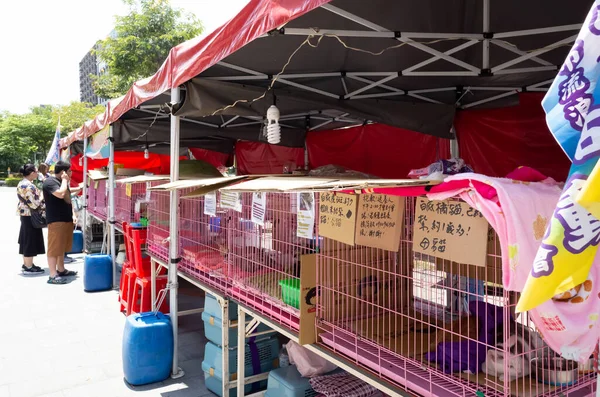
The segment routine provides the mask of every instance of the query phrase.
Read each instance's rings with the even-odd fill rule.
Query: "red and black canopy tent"
[[[189,41],[173,48],[164,64],[154,76],[136,83],[124,97],[110,102],[104,114],[89,122],[63,140],[63,147],[93,133],[108,124],[114,124],[116,144],[125,145],[144,133],[160,106],[169,100],[163,96],[170,88],[183,86],[182,102],[174,106],[175,114],[191,123],[182,123],[182,142],[189,138],[197,141],[188,145],[231,151],[231,140],[261,140],[259,131],[267,108],[276,99],[282,115],[284,146],[303,147],[306,131],[328,130],[369,121],[444,138],[455,138],[452,125],[461,137],[465,109],[518,105],[518,93],[544,91],[555,75],[584,18],[590,2],[579,2],[568,7],[541,1],[523,3],[515,1],[492,2],[488,0],[425,1],[421,2],[379,0],[370,2],[346,0],[326,1],[255,1],[250,2],[236,17],[209,35]],[[150,144],[169,141],[169,120],[157,119],[148,136]],[[251,104],[241,103],[224,111],[216,112],[240,99],[252,99],[262,95],[275,78],[273,89],[262,99]],[[514,140],[524,131],[512,129]],[[539,109],[534,109],[540,121],[538,128],[543,130]],[[171,109],[164,107],[159,116],[166,116]],[[510,114],[504,114],[497,120],[506,121]],[[548,147],[554,145],[548,134]],[[481,118],[491,117],[489,113],[482,113]],[[463,130],[473,130],[472,123]],[[470,146],[481,148],[482,142]]]
[[[566,175],[568,162],[545,127],[536,92],[544,92],[552,81],[575,39],[592,1],[566,3],[558,0],[448,0],[443,2],[434,0],[252,0],[237,16],[209,35],[188,41],[174,48],[156,74],[135,84],[124,97],[111,101],[105,112],[62,140],[63,148],[111,124],[116,144],[126,144],[127,139],[143,144],[142,137],[171,144],[172,178],[176,180],[180,139],[200,140],[199,146],[239,140],[260,141],[264,115],[268,107],[275,102],[281,113],[283,145],[301,147],[323,131],[359,124],[367,134],[370,122],[420,133],[436,138],[471,142],[461,157],[502,160],[516,152],[521,166],[534,157],[539,165],[555,163]],[[175,212],[178,198],[176,192],[172,195],[171,232],[177,233]],[[177,235],[171,236],[172,258],[177,259]],[[387,146],[386,153],[396,153],[403,148]],[[322,132],[322,139],[328,142],[329,136]],[[170,91],[171,99],[163,96]],[[477,140],[479,133],[486,138]]]

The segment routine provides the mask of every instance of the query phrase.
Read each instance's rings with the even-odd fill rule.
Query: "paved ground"
[[[15,214],[16,202],[14,188],[0,187],[0,279],[2,283],[0,290],[0,397],[92,397],[96,396],[115,397],[136,395],[173,397],[212,396],[205,387],[201,366],[205,342],[200,315],[187,316],[180,319],[180,366],[186,371],[186,376],[178,380],[171,380],[143,387],[130,387],[123,381],[121,354],[124,316],[118,312],[117,292],[84,293],[82,277],[75,279],[67,285],[59,286],[46,284],[47,274],[39,277],[26,277],[21,275],[20,268],[22,261],[18,254],[17,243],[19,220]],[[201,307],[203,299],[193,287],[181,290],[181,309]],[[77,262],[67,267],[82,273],[83,261],[80,255]],[[35,263],[47,270],[46,257],[38,257]]]

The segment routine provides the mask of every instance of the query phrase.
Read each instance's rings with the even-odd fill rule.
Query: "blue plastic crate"
[[[311,386],[308,378],[304,378],[298,371],[295,366],[289,366],[277,369],[270,372],[268,380],[268,384],[265,397],[312,397],[318,394]]]
[[[255,349],[251,349],[247,343],[245,346],[245,375],[249,376],[270,371],[278,366],[278,356],[279,344],[277,338],[272,338],[255,342]],[[222,361],[222,348],[210,342],[206,343],[204,359],[202,366],[205,376],[205,384],[208,390],[222,397],[223,368]],[[237,379],[237,349],[229,349],[229,366],[230,380]],[[245,390],[245,395],[263,390],[267,387],[267,381],[265,380],[253,385],[246,385]],[[254,370],[253,359],[251,350],[253,350],[257,360],[260,364],[260,372]],[[235,397],[237,390],[232,388],[228,397]]]
[[[219,346],[222,346],[222,321],[220,305],[214,296],[207,294],[205,298],[205,305],[202,317],[204,324],[205,337],[211,342]],[[228,308],[230,321],[234,321],[237,320],[237,304],[229,300],[229,304]],[[237,347],[237,328],[229,328],[229,347]],[[257,328],[255,332],[264,332],[271,329],[262,323]],[[261,335],[256,339],[264,339],[269,337],[269,335]]]

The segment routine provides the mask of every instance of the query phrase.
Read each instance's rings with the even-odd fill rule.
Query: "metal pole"
[[[245,319],[246,315],[241,306],[238,306],[238,319],[237,336],[238,340],[237,347],[238,351],[237,366],[237,397],[244,397],[245,393],[245,323]]]
[[[484,38],[489,33],[490,25],[490,0],[483,0],[483,30]],[[482,69],[489,69],[490,67],[489,60],[490,62],[490,52],[489,54],[490,46],[490,42],[488,38],[485,38],[482,43],[483,43],[483,50]]]
[[[85,250],[85,243],[87,240],[87,214],[88,196],[87,198],[88,190],[88,179],[87,175],[88,169],[88,160],[85,154],[87,149],[88,142],[88,138],[85,136],[83,144],[83,189],[82,196],[83,200],[82,207],[83,205],[82,212],[83,219],[82,222],[82,232],[84,244],[84,252]]]
[[[455,129],[453,125],[452,130],[454,137],[455,138],[450,140],[450,150],[451,158],[456,159],[460,157],[458,141],[458,138]]]
[[[115,155],[114,150],[113,127],[111,124],[109,130],[109,160],[108,164],[109,168],[108,173],[108,193],[109,201],[108,206],[109,212],[108,216],[110,235],[110,252],[112,260],[113,280],[113,288],[117,288],[116,275],[116,248],[115,225],[115,209],[114,186],[115,181],[114,172],[115,172],[114,165],[114,157]]]
[[[174,348],[173,353],[172,378],[179,378],[184,376],[184,372],[178,367],[178,282],[177,266],[179,261],[178,209],[179,205],[179,193],[177,189],[170,191],[170,241],[169,245],[170,255],[170,260],[168,266],[168,271],[170,294],[170,315],[173,331]],[[171,126],[170,159],[171,163],[170,172],[170,182],[176,182],[179,178],[180,132],[180,117],[171,114]],[[171,104],[177,104],[180,100],[180,87],[171,88]]]
[[[229,310],[229,300],[221,297],[216,297],[221,307],[222,329],[221,328],[222,336],[222,367],[223,377],[222,396],[229,396],[230,384],[230,380],[231,378],[229,370],[229,349],[230,345],[229,336],[230,327]]]

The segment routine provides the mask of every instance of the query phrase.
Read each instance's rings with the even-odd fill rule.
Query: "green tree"
[[[101,98],[114,98],[124,94],[135,81],[153,75],[165,60],[171,48],[202,33],[202,24],[196,17],[177,8],[172,8],[168,0],[123,0],[131,8],[128,15],[116,18],[114,35],[98,42],[96,54],[100,60],[106,63],[107,68],[104,74],[99,77],[93,75],[95,93]]]
[[[69,133],[82,126],[87,121],[104,112],[105,110],[104,106],[100,105],[92,106],[91,104],[73,101],[68,105],[58,106],[52,107],[51,118],[53,123],[56,127],[60,118],[61,131],[64,136]]]
[[[40,106],[31,108],[29,113],[21,114],[0,113],[0,171],[4,171],[9,167],[14,171],[27,161],[43,161],[53,141],[59,117],[60,117],[61,131],[63,137],[80,126],[86,121],[104,111],[104,107],[77,102],[72,102],[71,104],[62,106]]]

